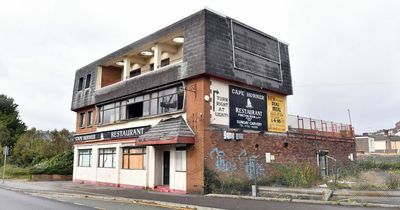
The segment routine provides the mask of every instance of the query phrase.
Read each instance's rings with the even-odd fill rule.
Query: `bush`
[[[205,169],[205,188],[204,190],[206,194],[212,193],[229,194],[241,195],[246,194],[246,195],[250,193],[252,184],[253,184],[251,180],[245,180],[239,179],[233,176],[223,177],[225,178],[220,178],[217,173],[216,174],[213,170],[206,168]]]
[[[73,153],[72,151],[68,151],[63,153],[62,153],[51,158],[47,160],[45,160],[35,165],[30,169],[30,173],[33,174],[54,174],[67,175],[71,175],[73,170]]]
[[[266,183],[270,185],[274,185],[292,187],[310,187],[315,184],[320,180],[320,177],[318,168],[310,164],[311,163],[299,163],[277,164],[272,165],[275,172],[272,176],[267,177]]]
[[[217,189],[220,189],[221,185],[221,183],[217,174],[212,170],[206,167],[205,168],[204,176],[205,180],[205,185],[204,190],[206,195],[207,194],[211,193],[216,192]]]
[[[400,162],[376,162],[372,160],[365,160],[361,161],[358,161],[357,163],[357,167],[361,170],[367,171],[368,170],[382,170],[386,171],[391,170],[400,170]]]

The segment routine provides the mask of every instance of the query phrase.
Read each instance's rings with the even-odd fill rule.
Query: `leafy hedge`
[[[57,155],[47,160],[45,160],[35,165],[30,169],[30,173],[33,174],[52,174],[67,175],[71,175],[73,171],[73,152],[71,151],[67,151],[65,152]]]

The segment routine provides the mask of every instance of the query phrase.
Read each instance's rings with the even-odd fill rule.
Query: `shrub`
[[[273,175],[273,179],[268,182],[273,185],[278,185],[292,187],[310,187],[318,182],[320,179],[318,168],[314,166],[309,163],[303,162],[305,163],[298,163],[278,164],[274,164],[273,168],[277,172]]]
[[[206,194],[207,194],[211,193],[216,192],[217,189],[220,189],[221,185],[221,183],[217,174],[212,170],[207,167],[205,167],[204,177],[205,179],[205,185],[204,190]]]
[[[229,194],[241,195],[245,194],[249,194],[251,191],[252,181],[247,179],[243,180],[235,177],[231,175],[227,177],[220,178],[217,173],[212,170],[208,168],[205,168],[205,188],[204,190],[206,194],[212,193]]]
[[[68,151],[63,153],[62,153],[51,158],[47,160],[45,160],[35,165],[30,169],[30,173],[33,174],[54,174],[67,175],[71,175],[73,170],[73,153],[72,151]]]

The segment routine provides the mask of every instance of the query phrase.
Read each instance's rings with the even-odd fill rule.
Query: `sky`
[[[385,128],[392,128],[400,119],[400,1],[392,0],[371,1],[367,0],[353,1],[338,0],[326,1],[317,0],[241,1],[221,0],[199,1],[178,0],[161,1],[97,0],[93,1],[71,0],[66,1],[46,0],[28,1],[2,1],[0,9],[0,94],[5,94],[13,98],[19,106],[20,115],[23,121],[30,127],[47,130],[67,128],[74,131],[76,115],[70,109],[75,71],[83,66],[206,7],[228,16],[278,38],[289,44],[289,50],[294,94],[288,97],[288,113],[338,122],[349,123],[348,109],[350,110],[352,122],[357,133],[379,130]]]

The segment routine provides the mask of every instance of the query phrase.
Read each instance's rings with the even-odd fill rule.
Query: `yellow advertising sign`
[[[286,97],[280,95],[269,93],[267,95],[267,111],[268,127],[268,131],[273,132],[286,132],[287,128],[286,127]]]

